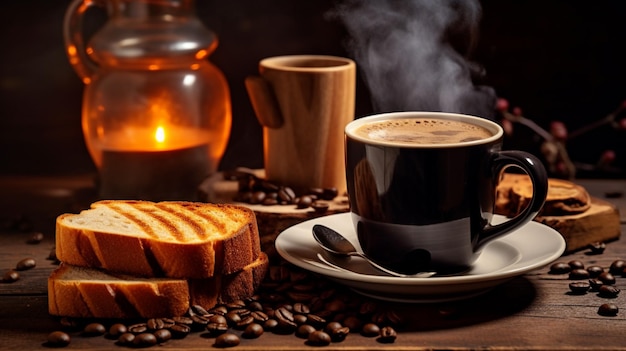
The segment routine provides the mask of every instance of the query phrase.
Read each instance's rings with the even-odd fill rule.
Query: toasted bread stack
[[[251,296],[262,281],[269,265],[268,256],[261,252],[255,214],[247,208],[233,205],[184,202],[162,202],[107,200],[94,203],[91,208],[78,214],[63,214],[56,219],[56,254],[62,265],[51,274],[48,282],[49,312],[54,315],[76,317],[121,318],[178,316],[184,314],[193,303],[209,308],[219,303],[226,303]]]

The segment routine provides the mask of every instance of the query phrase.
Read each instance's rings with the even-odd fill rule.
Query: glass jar
[[[227,145],[232,121],[230,95],[227,83],[221,71],[206,59],[217,46],[217,37],[204,26],[195,15],[193,0],[74,0],[66,12],[64,31],[67,53],[71,64],[85,84],[82,112],[82,126],[86,145],[100,175],[100,195],[105,198],[115,198],[163,200],[191,200],[197,195],[197,187],[205,177],[216,170]],[[108,19],[85,46],[82,31],[85,14],[93,5],[106,8]]]

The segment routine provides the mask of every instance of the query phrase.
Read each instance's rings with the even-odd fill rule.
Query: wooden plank
[[[623,332],[626,328],[626,278],[617,276],[617,285],[623,292],[615,299],[600,298],[596,293],[573,295],[569,292],[567,275],[553,275],[548,273],[549,267],[543,267],[508,282],[481,296],[456,302],[425,304],[401,304],[378,302],[380,306],[400,313],[407,323],[397,328],[399,335],[394,344],[381,344],[374,339],[352,334],[343,342],[334,344],[324,349],[363,350],[510,350],[626,350]],[[0,269],[4,270],[14,266],[21,258],[34,257],[39,262],[35,269],[23,272],[23,277],[18,282],[0,285],[0,348],[8,350],[39,349],[48,333],[61,328],[58,318],[49,316],[47,312],[46,277],[55,266],[46,259],[53,244],[53,233],[47,231],[43,242],[36,245],[25,244],[31,233],[0,232]],[[254,340],[243,339],[238,349],[304,350],[312,348],[293,335],[265,334]],[[616,259],[626,259],[626,240],[617,240],[607,244],[606,252],[599,255],[591,255],[583,249],[558,259],[563,262],[579,259],[588,266],[594,264],[607,267]],[[170,349],[203,350],[209,349],[215,340],[201,332],[191,334],[186,339],[169,341],[163,347]],[[86,337],[74,330],[70,349],[108,350],[115,347],[114,341],[101,337]],[[615,303],[622,311],[615,317],[600,316],[597,312],[598,307],[605,302]],[[345,293],[348,300],[358,301],[364,297],[335,285],[335,293]],[[609,182],[606,188],[599,186],[590,194],[603,197],[603,189],[609,189],[611,184],[624,185],[625,181]],[[324,279],[315,281],[321,285],[328,284]],[[38,212],[43,213],[49,211],[43,206]],[[623,222],[620,228],[624,230],[626,226]]]

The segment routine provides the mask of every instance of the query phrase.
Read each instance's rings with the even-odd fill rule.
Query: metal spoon
[[[413,274],[406,274],[395,272],[383,267],[367,258],[365,255],[357,251],[355,247],[343,236],[334,230],[323,225],[315,224],[312,230],[315,240],[319,243],[322,248],[331,253],[340,256],[357,256],[364,259],[375,268],[390,275],[398,277],[425,278],[430,277],[436,274],[436,272],[420,272]]]

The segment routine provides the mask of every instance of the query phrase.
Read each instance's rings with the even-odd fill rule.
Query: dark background
[[[547,129],[552,120],[561,120],[572,130],[601,119],[626,100],[626,56],[624,48],[626,36],[626,2],[621,0],[599,1],[539,0],[523,1],[484,0],[479,42],[470,59],[484,66],[486,75],[482,83],[494,88],[498,96],[507,98],[513,106],[520,106],[526,116]],[[0,175],[78,174],[95,171],[83,142],[80,126],[80,112],[83,86],[65,57],[62,33],[62,20],[70,0],[20,0],[0,2]],[[210,58],[223,71],[229,82],[232,96],[233,127],[228,148],[220,169],[229,169],[239,166],[262,167],[262,131],[254,116],[243,85],[244,77],[257,73],[257,62],[264,57],[288,54],[324,54],[350,56],[346,48],[347,34],[341,22],[329,18],[327,14],[338,2],[330,0],[243,0],[229,1],[197,0],[197,12],[202,21],[219,36],[220,45]],[[612,149],[617,153],[616,172],[579,173],[583,176],[623,177],[626,166],[626,132],[605,126],[574,140],[567,145],[571,157],[578,162],[594,164],[605,149]],[[366,85],[359,79],[356,106],[357,117],[373,113]],[[524,137],[509,144],[536,151],[532,138]]]

